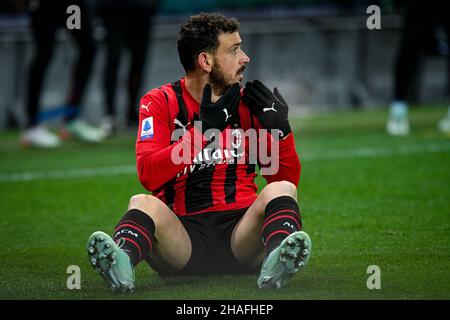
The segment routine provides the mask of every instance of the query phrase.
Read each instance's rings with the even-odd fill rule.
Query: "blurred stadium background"
[[[299,0],[196,0],[190,1],[174,0],[161,1],[157,14],[154,31],[149,39],[148,55],[141,91],[141,96],[149,89],[177,79],[183,73],[176,50],[176,39],[180,24],[188,15],[202,11],[220,11],[241,19],[244,49],[252,59],[245,74],[248,80],[256,78],[264,79],[270,85],[278,85],[292,106],[293,112],[331,110],[355,107],[365,108],[386,106],[393,94],[393,73],[401,34],[402,18],[400,14],[401,2],[392,0],[377,1]],[[22,124],[27,68],[33,48],[28,16],[26,12],[25,1],[2,0],[0,8],[0,60],[2,64],[0,79],[0,130]],[[42,110],[47,110],[61,104],[68,90],[71,63],[74,59],[76,49],[68,33],[61,29],[57,35],[57,46],[46,80],[42,101]],[[446,59],[436,56],[427,59],[426,66],[410,94],[416,102],[442,103],[446,95]],[[103,45],[104,31],[100,22],[94,19],[94,35],[99,44],[94,69],[83,104],[84,115],[93,123],[97,123],[105,111],[100,89],[104,55]],[[379,4],[383,21],[381,30],[368,30],[366,26],[366,10],[369,4]],[[118,86],[118,100],[124,101],[124,79]],[[122,59],[122,80],[129,60]],[[123,114],[124,104],[120,103],[118,112]]]
[[[392,138],[385,133],[388,105],[393,95],[394,65],[400,43],[402,20],[400,1],[274,0],[163,0],[157,12],[154,31],[151,35],[141,92],[179,78],[183,73],[176,50],[176,39],[180,23],[189,15],[201,11],[219,11],[240,19],[244,49],[251,59],[245,74],[245,80],[261,79],[271,86],[278,86],[291,107],[291,120],[303,166],[299,192],[306,229],[315,243],[309,267],[283,290],[272,292],[257,291],[253,275],[238,278],[222,277],[196,278],[185,280],[162,280],[146,266],[140,265],[137,270],[138,293],[124,298],[172,299],[450,299],[450,143],[448,135],[437,132],[436,124],[448,108],[446,68],[446,58],[437,55],[429,56],[410,93],[412,133],[404,138]],[[69,141],[57,150],[23,150],[19,143],[20,129],[24,122],[24,105],[27,69],[33,47],[26,1],[0,0],[0,244],[0,299],[39,299],[122,298],[110,295],[86,260],[85,242],[89,234],[97,229],[109,232],[125,211],[130,196],[145,191],[140,185],[135,174],[134,151],[135,132],[124,133],[95,146]],[[70,65],[75,55],[75,47],[66,31],[60,30],[57,35],[57,46],[46,80],[41,110],[50,110],[63,102],[68,90]],[[99,47],[87,94],[83,102],[83,115],[93,123],[98,123],[106,110],[100,90],[104,50],[104,30],[96,19],[94,34]],[[68,290],[66,268],[70,265],[79,265],[82,271],[82,290]],[[382,272],[382,290],[369,290],[366,285],[368,265],[379,265]],[[372,3],[381,7],[381,30],[368,30],[366,9]],[[122,63],[117,100],[125,101],[125,71],[129,62],[125,59]],[[119,103],[119,116],[125,114],[125,103]]]

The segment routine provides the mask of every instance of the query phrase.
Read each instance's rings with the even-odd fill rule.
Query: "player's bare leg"
[[[247,266],[254,267],[262,262],[266,253],[265,247],[261,239],[261,230],[263,226],[265,215],[265,209],[268,203],[273,199],[282,196],[289,196],[296,200],[297,194],[295,185],[287,181],[282,181],[278,182],[273,182],[265,186],[258,196],[254,203],[252,204],[236,226],[233,232],[231,240],[231,246],[233,253],[240,263]]]
[[[155,234],[156,242],[151,254],[152,261],[157,265],[177,271],[181,270],[186,264],[190,258],[192,250],[190,239],[187,232],[175,213],[156,197],[150,195],[140,194],[132,197],[130,201],[128,209],[137,209],[145,213],[151,217],[155,224]]]

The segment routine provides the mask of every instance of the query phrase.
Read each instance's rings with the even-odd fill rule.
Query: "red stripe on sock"
[[[125,240],[130,242],[131,243],[138,249],[139,253],[139,260],[142,260],[142,253],[139,245],[133,240],[125,237],[120,237],[123,238]]]
[[[284,234],[288,235],[292,234],[287,231],[283,230],[277,230],[279,231],[275,231],[270,234],[269,235],[266,240],[264,244],[265,245],[267,245],[268,242],[271,237],[277,234],[283,233]]]
[[[293,210],[287,209],[283,209],[281,210],[280,210],[276,212],[269,215],[269,217],[279,213],[282,212],[291,212],[298,216],[300,216],[299,213]]]
[[[151,240],[144,231],[144,230],[138,227],[131,224],[124,223],[122,224],[121,224],[115,229],[115,233],[120,229],[123,227],[130,227],[134,229],[143,235],[147,240],[149,244],[149,249],[151,253],[152,249],[152,242]]]
[[[151,238],[152,235],[151,234],[147,229],[147,228],[135,221],[131,220],[123,220],[119,222],[122,223],[130,223],[134,225],[135,225],[140,228],[147,233]]]
[[[129,220],[124,220],[119,223],[130,223],[142,229],[142,233],[146,234],[150,239],[151,245],[152,246],[154,236],[147,230],[147,228],[135,221]]]
[[[272,223],[272,222],[282,218],[288,218],[296,222],[296,223],[300,231],[301,229],[301,227],[298,221],[293,217],[289,215],[282,215],[278,216],[268,220],[269,221],[265,222],[261,230],[261,234],[262,234],[264,230],[267,226],[268,224]]]

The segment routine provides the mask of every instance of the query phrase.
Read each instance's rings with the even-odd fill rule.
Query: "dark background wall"
[[[368,30],[366,26],[367,1],[204,1],[162,1],[156,16],[154,31],[150,37],[142,40],[150,42],[141,93],[181,77],[183,73],[176,50],[176,39],[180,24],[189,14],[201,11],[220,11],[239,18],[241,22],[241,36],[244,42],[243,49],[252,58],[245,75],[246,80],[261,79],[270,86],[277,86],[289,101],[292,111],[296,113],[358,107],[386,107],[393,95],[393,73],[403,19],[393,1],[373,1],[381,6],[381,30]],[[3,13],[0,18],[0,130],[23,123],[25,88],[28,64],[33,50],[28,14],[12,10],[3,0]],[[71,65],[76,53],[75,47],[66,30],[61,29],[57,35],[58,44],[47,76],[41,101],[43,110],[49,110],[62,104],[67,93]],[[427,57],[415,90],[410,93],[417,102],[438,103],[444,100],[446,93],[445,59],[437,56]],[[95,123],[102,117],[105,109],[100,89],[104,58],[102,25],[95,20],[95,36],[98,46],[93,73],[83,105],[85,118]],[[123,58],[117,96],[119,115],[124,113],[125,76],[128,60]]]

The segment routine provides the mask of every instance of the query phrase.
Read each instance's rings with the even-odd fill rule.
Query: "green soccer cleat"
[[[97,231],[90,236],[88,240],[87,248],[90,264],[99,272],[113,292],[132,292],[134,289],[134,283],[135,279],[134,274],[134,270],[129,257],[113,240],[110,236],[101,231]]]
[[[310,257],[312,244],[309,235],[302,231],[298,231],[291,234],[282,241],[280,245],[269,254],[265,259],[262,266],[260,275],[257,281],[258,287],[263,289],[270,288],[281,288],[296,272],[305,267]]]

